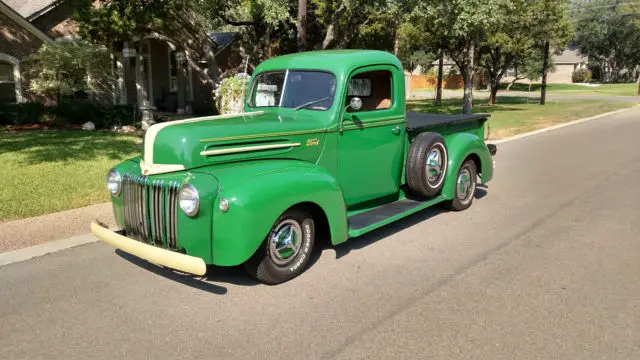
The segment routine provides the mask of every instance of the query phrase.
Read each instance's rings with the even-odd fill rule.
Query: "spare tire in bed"
[[[407,157],[406,172],[406,183],[412,195],[423,197],[432,197],[437,195],[443,187],[448,164],[448,155],[446,145],[442,136],[436,133],[425,132],[417,135],[410,147]]]

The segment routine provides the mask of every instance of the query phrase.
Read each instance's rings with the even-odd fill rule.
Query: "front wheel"
[[[260,247],[256,252],[244,265],[246,270],[251,276],[264,283],[273,285],[282,283],[300,275],[308,264],[315,240],[315,234],[314,221],[310,214],[302,210],[290,209],[283,214],[276,222]]]
[[[475,164],[472,160],[468,160],[463,163],[458,172],[456,179],[455,191],[454,198],[447,202],[447,206],[450,210],[457,211],[465,210],[470,207],[473,201],[477,184],[477,170]]]

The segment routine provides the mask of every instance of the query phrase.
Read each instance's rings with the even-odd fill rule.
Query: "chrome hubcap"
[[[296,221],[289,219],[281,222],[272,233],[269,242],[269,248],[271,259],[278,265],[283,266],[290,262],[298,253],[301,247],[302,233],[302,228]]]
[[[430,184],[437,183],[440,179],[443,172],[443,156],[442,151],[438,148],[433,148],[429,153],[427,157],[426,163],[427,171],[427,179]]]
[[[458,176],[457,183],[457,187],[458,189],[457,193],[457,197],[464,202],[469,200],[473,195],[475,191],[475,184],[476,183],[472,182],[471,173],[467,168],[461,170]]]

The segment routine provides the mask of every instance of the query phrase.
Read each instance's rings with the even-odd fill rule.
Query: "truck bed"
[[[442,125],[456,124],[470,122],[478,120],[486,119],[491,115],[485,114],[461,114],[453,115],[410,112],[406,112],[406,130],[409,132],[418,131],[425,128]]]

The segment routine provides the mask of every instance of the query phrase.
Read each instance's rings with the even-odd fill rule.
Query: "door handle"
[[[397,126],[392,129],[392,133],[398,135],[396,134],[400,134],[401,128],[399,125]]]

